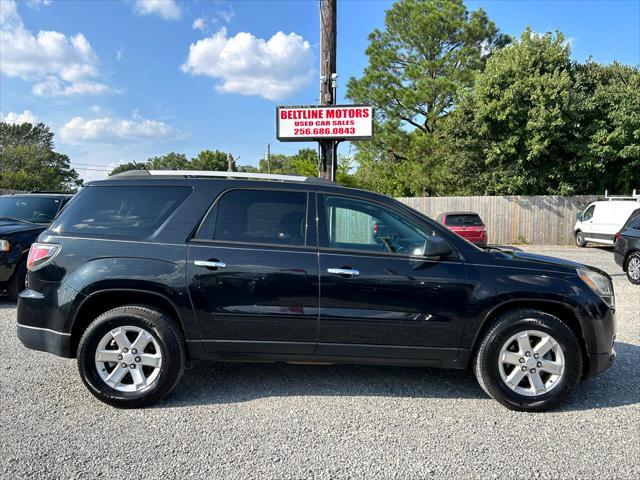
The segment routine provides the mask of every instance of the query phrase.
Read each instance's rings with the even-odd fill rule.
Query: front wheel
[[[626,265],[626,269],[627,277],[631,283],[636,285],[640,285],[640,252],[634,252],[628,257]]]
[[[577,246],[581,248],[586,246],[586,243],[585,238],[583,232],[579,231],[575,233],[575,241]]]
[[[537,310],[516,310],[508,313],[500,317],[482,340],[477,353],[474,370],[480,385],[491,397],[512,410],[525,411],[543,411],[551,409],[563,401],[575,388],[582,374],[582,355],[578,339],[567,325],[552,315]]]
[[[154,308],[140,305],[129,305],[112,309],[99,316],[86,330],[80,341],[78,351],[78,364],[81,377],[90,392],[100,400],[110,405],[121,408],[137,408],[157,402],[170,392],[177,384],[183,372],[186,360],[184,344],[181,333],[172,319],[163,312]]]

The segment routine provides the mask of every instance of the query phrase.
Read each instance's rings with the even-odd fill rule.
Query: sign
[[[276,136],[278,140],[286,142],[329,140],[358,140],[371,139],[373,135],[373,107],[365,105],[333,105],[329,106],[280,106],[276,108]]]

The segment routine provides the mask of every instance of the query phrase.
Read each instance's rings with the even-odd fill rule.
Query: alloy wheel
[[[537,330],[524,330],[510,337],[503,345],[499,354],[499,369],[502,380],[510,389],[519,394],[526,396],[537,396],[549,392],[559,384],[565,369],[565,359],[560,345],[550,334]]]
[[[132,326],[123,326],[115,328],[104,335],[98,344],[95,354],[95,365],[101,379],[109,386],[120,392],[137,392],[152,386],[158,379],[162,363],[162,355],[160,347],[154,336],[143,328]]]
[[[640,257],[634,255],[629,261],[627,266],[627,270],[630,277],[635,281],[640,281]]]

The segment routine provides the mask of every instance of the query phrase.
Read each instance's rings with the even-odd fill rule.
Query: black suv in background
[[[77,359],[81,376],[92,395],[117,407],[138,407],[160,400],[176,386],[188,359],[406,365],[455,368],[472,366],[483,390],[511,409],[538,411],[553,407],[568,395],[582,377],[596,374],[609,367],[615,355],[614,294],[610,277],[598,269],[558,259],[510,251],[480,249],[437,223],[391,198],[311,178],[224,172],[137,171],[120,174],[86,186],[31,248],[27,290],[21,293],[18,305],[18,337],[27,347]]]
[[[620,232],[616,233],[615,237],[614,258],[617,264],[621,266],[626,273],[629,280],[632,284],[640,285],[640,208],[632,213]]]
[[[5,290],[12,301],[16,300],[19,292],[25,288],[25,283],[27,256],[31,245],[37,238],[40,233],[45,230],[72,195],[68,194],[48,193],[33,193],[29,194],[14,194],[0,196],[0,291]]]

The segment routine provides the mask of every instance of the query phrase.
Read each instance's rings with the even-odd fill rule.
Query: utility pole
[[[229,172],[233,172],[234,159],[231,153],[227,153],[227,171]]]
[[[337,75],[336,70],[337,12],[337,0],[320,0],[320,35],[321,41],[320,64],[321,83],[320,94],[320,105],[333,105],[337,102],[335,96]],[[337,159],[337,142],[333,140],[324,140],[319,142],[320,148],[321,169],[320,176],[325,179],[335,181],[335,174]]]
[[[272,173],[271,172],[270,165],[270,142],[267,146],[267,153],[266,158],[267,162],[268,174]]]

